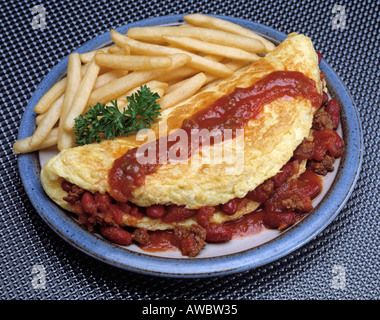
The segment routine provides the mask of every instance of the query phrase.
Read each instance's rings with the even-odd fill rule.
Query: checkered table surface
[[[5,299],[380,299],[379,276],[380,267],[379,232],[380,228],[379,169],[380,70],[379,1],[340,1],[346,16],[344,28],[333,29],[332,23],[336,1],[172,1],[41,1],[46,13],[45,30],[32,28],[33,8],[38,2],[6,0],[0,7],[2,30],[1,69],[0,148],[0,178],[2,187],[0,193],[0,260],[0,298]],[[360,177],[350,198],[337,218],[321,233],[306,245],[281,259],[256,269],[223,277],[195,279],[171,279],[137,274],[115,268],[93,259],[74,248],[63,240],[44,223],[31,204],[25,192],[18,173],[17,158],[12,152],[12,145],[17,138],[19,125],[26,105],[39,83],[58,62],[83,43],[113,28],[146,18],[172,14],[186,14],[195,12],[232,16],[258,22],[285,33],[298,32],[309,36],[326,61],[339,75],[354,99],[362,121],[365,154]],[[33,285],[33,267],[43,266],[46,278],[45,289]],[[344,271],[345,285],[335,286],[333,281],[337,271]]]

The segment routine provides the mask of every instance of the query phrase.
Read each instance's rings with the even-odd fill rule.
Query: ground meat
[[[281,200],[281,204],[283,211],[287,211],[304,213],[308,212],[312,210],[312,206],[311,199],[308,197],[303,196],[296,194],[291,194],[288,198]]]
[[[325,111],[318,111],[314,116],[313,120],[312,129],[318,131],[328,129],[332,129],[334,128],[334,124],[331,118],[330,114]]]
[[[266,227],[272,229],[284,230],[292,225],[297,221],[293,212],[265,212],[264,216],[263,217],[263,222]]]
[[[69,191],[67,196],[62,199],[73,205],[74,204],[78,201],[80,200],[80,196],[85,192],[84,190],[75,185],[72,185],[71,188],[71,190]]]
[[[304,139],[300,145],[295,150],[293,155],[295,159],[299,159],[302,160],[311,158],[313,154],[314,144],[314,142],[306,139]]]
[[[135,229],[132,233],[132,239],[137,242],[141,245],[147,245],[151,242],[149,234],[147,230],[143,228],[137,228],[139,229]]]
[[[193,257],[197,256],[200,251],[206,244],[205,240],[206,238],[206,233],[205,229],[198,225],[193,224],[191,227],[182,227],[180,226],[175,228],[172,240],[174,245],[175,245],[180,249],[182,254],[185,256]]]
[[[308,169],[316,173],[317,174],[325,176],[329,171],[330,172],[334,170],[334,166],[333,166],[335,159],[335,158],[327,154],[326,154],[323,159],[322,161],[310,160],[308,161],[307,165],[307,169]]]
[[[247,198],[253,201],[259,202],[261,203],[266,201],[269,197],[275,187],[275,183],[270,179],[268,179],[247,194]]]
[[[285,212],[292,212],[305,213],[309,212],[313,209],[312,204],[311,198],[318,192],[319,192],[319,188],[315,188],[314,183],[308,182],[302,182],[297,179],[292,179],[280,187],[275,190],[272,195],[264,204],[266,212],[274,212],[278,211]]]
[[[274,185],[273,181],[269,180],[267,180],[260,186],[262,187],[262,191],[269,195],[273,190],[274,189]]]

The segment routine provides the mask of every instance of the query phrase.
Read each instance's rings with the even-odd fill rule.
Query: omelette
[[[292,159],[295,149],[310,135],[314,114],[321,104],[323,89],[317,55],[310,38],[296,33],[290,35],[272,51],[265,56],[234,75],[172,107],[161,111],[161,117],[151,126],[150,134],[156,138],[149,140],[149,135],[123,137],[63,150],[44,165],[41,172],[42,186],[49,197],[63,209],[77,213],[78,207],[67,201],[68,189],[61,186],[64,181],[91,194],[111,195],[113,203],[128,203],[130,207],[147,208],[158,205],[169,207],[177,206],[188,212],[195,212],[205,208],[213,208],[209,221],[214,224],[222,224],[228,221],[234,221],[257,209],[261,203],[245,198],[247,194],[278,173]],[[222,127],[216,119],[213,123],[209,118],[207,128],[224,128],[225,132],[232,120],[240,126],[231,126],[239,131],[235,136],[224,138],[217,143],[203,145],[193,151],[186,157],[172,161],[168,159],[144,176],[143,182],[123,194],[123,188],[118,188],[112,182],[125,173],[119,167],[115,169],[115,163],[125,155],[145,146],[184,127],[184,123],[206,118],[215,112],[210,107],[227,100],[233,102],[229,111],[229,118],[224,118]],[[174,229],[178,227],[189,227],[200,224],[195,214],[173,221],[161,218],[153,218],[143,214],[137,215],[125,213],[120,217],[118,225],[122,227],[133,227],[150,231]],[[298,92],[287,91],[280,96],[273,95],[269,100],[260,93],[263,86],[280,85],[284,76],[290,84],[302,82]],[[261,103],[261,107],[254,113],[248,116],[250,105],[242,112],[238,101],[243,100],[248,89],[256,92],[256,102]],[[226,214],[220,207],[234,199],[245,199],[232,214]],[[305,169],[305,161],[302,161],[293,177],[300,175]],[[212,156],[221,152],[223,158]]]

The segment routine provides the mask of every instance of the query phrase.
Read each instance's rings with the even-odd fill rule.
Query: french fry
[[[110,54],[98,53],[95,57],[95,61],[99,66],[106,67],[113,69],[138,70],[145,70],[158,68],[162,68],[166,69],[171,66],[172,62],[170,57],[154,57],[150,56],[122,55]]]
[[[54,101],[55,101],[65,92],[66,88],[67,81],[66,77],[64,77],[49,89],[36,105],[34,109],[34,110],[37,114],[41,114],[46,113]],[[84,64],[82,67],[82,75],[84,75],[89,65],[90,64]]]
[[[98,102],[102,103],[106,103],[117,98],[121,95],[130,90],[140,85],[155,79],[166,72],[170,72],[188,63],[191,58],[185,54],[175,54],[171,56],[172,60],[172,66],[167,69],[160,69],[141,71],[136,71],[132,72],[125,76],[115,80],[111,81],[107,84],[94,90],[91,94],[87,105],[90,106],[94,105]]]
[[[84,76],[87,71],[87,70],[90,65],[90,63],[87,63],[81,66],[81,73],[82,77]]]
[[[167,83],[166,86],[166,87],[165,87],[161,86],[161,87],[159,86],[151,88],[151,91],[158,94],[161,97],[163,97],[164,93],[167,86]]]
[[[64,98],[64,93],[60,98],[56,100],[44,116],[38,127],[36,129],[31,138],[29,143],[30,147],[34,148],[41,144],[49,134],[54,126],[57,122],[59,118]]]
[[[185,66],[183,67],[182,67],[172,71],[173,72],[163,74],[163,75],[156,80],[167,83],[172,81],[176,81],[177,82],[182,80],[199,72],[199,70],[195,68]],[[215,61],[219,61],[223,58],[217,56],[213,56],[207,55],[203,57]]]
[[[160,97],[162,97],[165,91],[168,87],[168,84],[166,83],[155,80],[153,80],[141,85],[145,85],[153,92],[154,92],[158,93]],[[136,87],[122,95],[117,99],[118,101],[125,100],[126,102],[126,97],[129,96],[130,96],[140,90],[140,85]]]
[[[116,45],[114,46],[113,46],[108,49],[108,53],[113,54],[124,55],[128,55],[130,54],[130,50],[129,46],[121,47],[120,47]]]
[[[222,81],[222,79],[218,79],[218,78],[214,80],[207,83],[205,83],[205,85],[201,88],[199,92],[201,92],[207,90],[212,87],[216,85]]]
[[[111,30],[111,37],[116,44],[123,43],[127,44],[131,47],[131,52],[135,54],[150,55],[160,55],[169,56],[178,53],[186,54],[190,56],[191,60],[188,64],[189,66],[205,72],[211,73],[224,78],[229,76],[233,73],[229,68],[218,62],[200,56],[187,51],[181,49],[158,45],[154,44],[144,43],[127,37],[119,33],[114,30]],[[187,28],[181,28],[184,29],[189,29]]]
[[[171,92],[185,84],[188,79],[185,79],[177,82],[175,82],[167,87],[165,91],[165,94],[167,94]]]
[[[95,83],[94,88],[95,89],[104,85],[108,83],[113,80],[120,78],[128,74],[128,70],[112,70],[97,77],[97,79]]]
[[[200,71],[196,69],[191,67],[185,66],[182,67],[177,69],[172,71],[173,72],[163,74],[163,75],[157,78],[158,81],[164,82],[166,83],[172,81],[179,81],[189,76],[196,74],[196,73]]]
[[[81,82],[73,99],[71,107],[67,114],[67,116],[64,122],[63,127],[67,132],[72,132],[75,123],[74,119],[78,116],[84,111],[86,107],[98,75],[100,68],[95,62],[95,56],[89,66],[86,73],[81,81]]]
[[[185,23],[184,23],[178,26],[179,27],[183,28],[184,27],[192,27],[194,26],[187,22]]]
[[[38,126],[42,121],[45,116],[46,116],[47,112],[46,113],[40,114],[36,116],[35,121],[36,126]]]
[[[162,38],[170,43],[186,49],[191,50],[200,51],[208,54],[220,56],[238,60],[252,61],[256,61],[260,59],[259,55],[236,48],[221,45],[202,41],[188,37],[163,35]]]
[[[179,26],[130,28],[125,36],[111,29],[111,37],[114,43],[89,52],[71,54],[68,60],[67,75],[49,89],[35,106],[34,111],[38,114],[35,120],[37,127],[32,136],[15,142],[13,146],[14,153],[25,153],[43,149],[55,145],[61,150],[75,146],[73,128],[77,116],[88,110],[89,106],[99,102],[108,105],[115,99],[120,110],[128,106],[127,97],[138,91],[141,85],[145,85],[160,96],[158,102],[163,110],[169,108],[199,92],[202,92],[217,84],[227,77],[245,70],[251,63],[261,59],[256,53],[268,53],[276,46],[251,30],[225,20],[201,14],[191,14],[184,17],[186,22]]]
[[[71,106],[77,90],[80,85],[82,77],[82,70],[80,57],[78,53],[74,53],[69,56],[68,60],[67,77],[67,84],[64,98],[60,116],[58,135],[58,149],[61,150],[72,147],[74,145],[73,136],[72,132],[67,132],[63,127]],[[86,72],[88,67],[85,68]]]
[[[67,81],[66,77],[65,77],[52,86],[43,96],[38,102],[34,108],[34,112],[38,113],[36,114],[41,114],[46,112],[51,106],[64,92],[66,88]]]
[[[18,154],[28,153],[54,146],[57,144],[58,140],[58,128],[53,128],[50,132],[48,136],[37,146],[35,147],[31,147],[29,143],[32,137],[28,137],[20,140],[17,140],[13,145],[13,153]]]
[[[108,52],[111,48],[115,46],[116,45],[109,45],[102,48],[95,50],[90,51],[85,53],[81,53],[80,56],[80,60],[81,58],[82,63],[86,64],[92,61],[92,60],[97,52]]]
[[[107,49],[108,50],[104,52],[108,52],[110,54],[119,54],[119,53],[122,48],[118,47],[120,46],[114,45],[116,46],[112,46]]]
[[[164,35],[183,36],[194,38],[204,41],[231,47],[239,48],[246,51],[256,53],[265,52],[266,48],[264,44],[260,40],[232,33],[219,30],[199,27],[178,27],[173,26],[169,27],[138,27],[130,28],[127,33],[128,37],[133,39],[147,42],[156,41]]]
[[[169,108],[184,100],[188,98],[197,92],[204,84],[206,80],[206,77],[204,73],[198,73],[198,74],[182,82],[182,84],[174,89],[170,93],[166,94],[160,99],[158,101],[162,110]]]
[[[184,19],[192,25],[201,27],[208,28],[216,29],[232,33],[248,37],[260,40],[264,44],[266,49],[265,52],[269,52],[276,48],[274,44],[263,37],[248,29],[234,23],[221,19],[201,14],[192,14],[184,16]]]

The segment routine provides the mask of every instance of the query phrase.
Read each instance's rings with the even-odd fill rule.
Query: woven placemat
[[[0,235],[0,298],[5,299],[379,299],[380,254],[379,249],[379,161],[379,121],[380,117],[379,80],[380,43],[379,38],[379,1],[340,1],[338,8],[335,1],[161,1],[41,1],[46,17],[44,30],[39,20],[33,28],[32,19],[38,14],[31,11],[38,2],[7,1],[0,6],[2,27],[0,137],[1,148]],[[362,120],[365,155],[359,180],[349,200],[335,220],[317,237],[301,248],[281,259],[259,268],[223,277],[195,279],[178,279],[162,278],[132,273],[109,266],[86,255],[66,243],[45,224],[32,206],[25,192],[18,173],[17,158],[12,152],[12,145],[17,138],[20,121],[29,99],[40,82],[56,64],[73,50],[92,38],[113,28],[146,18],[172,14],[187,14],[196,12],[231,16],[258,22],[285,33],[298,32],[309,36],[326,61],[340,76],[354,99]],[[43,275],[45,282],[39,282],[35,275]]]

